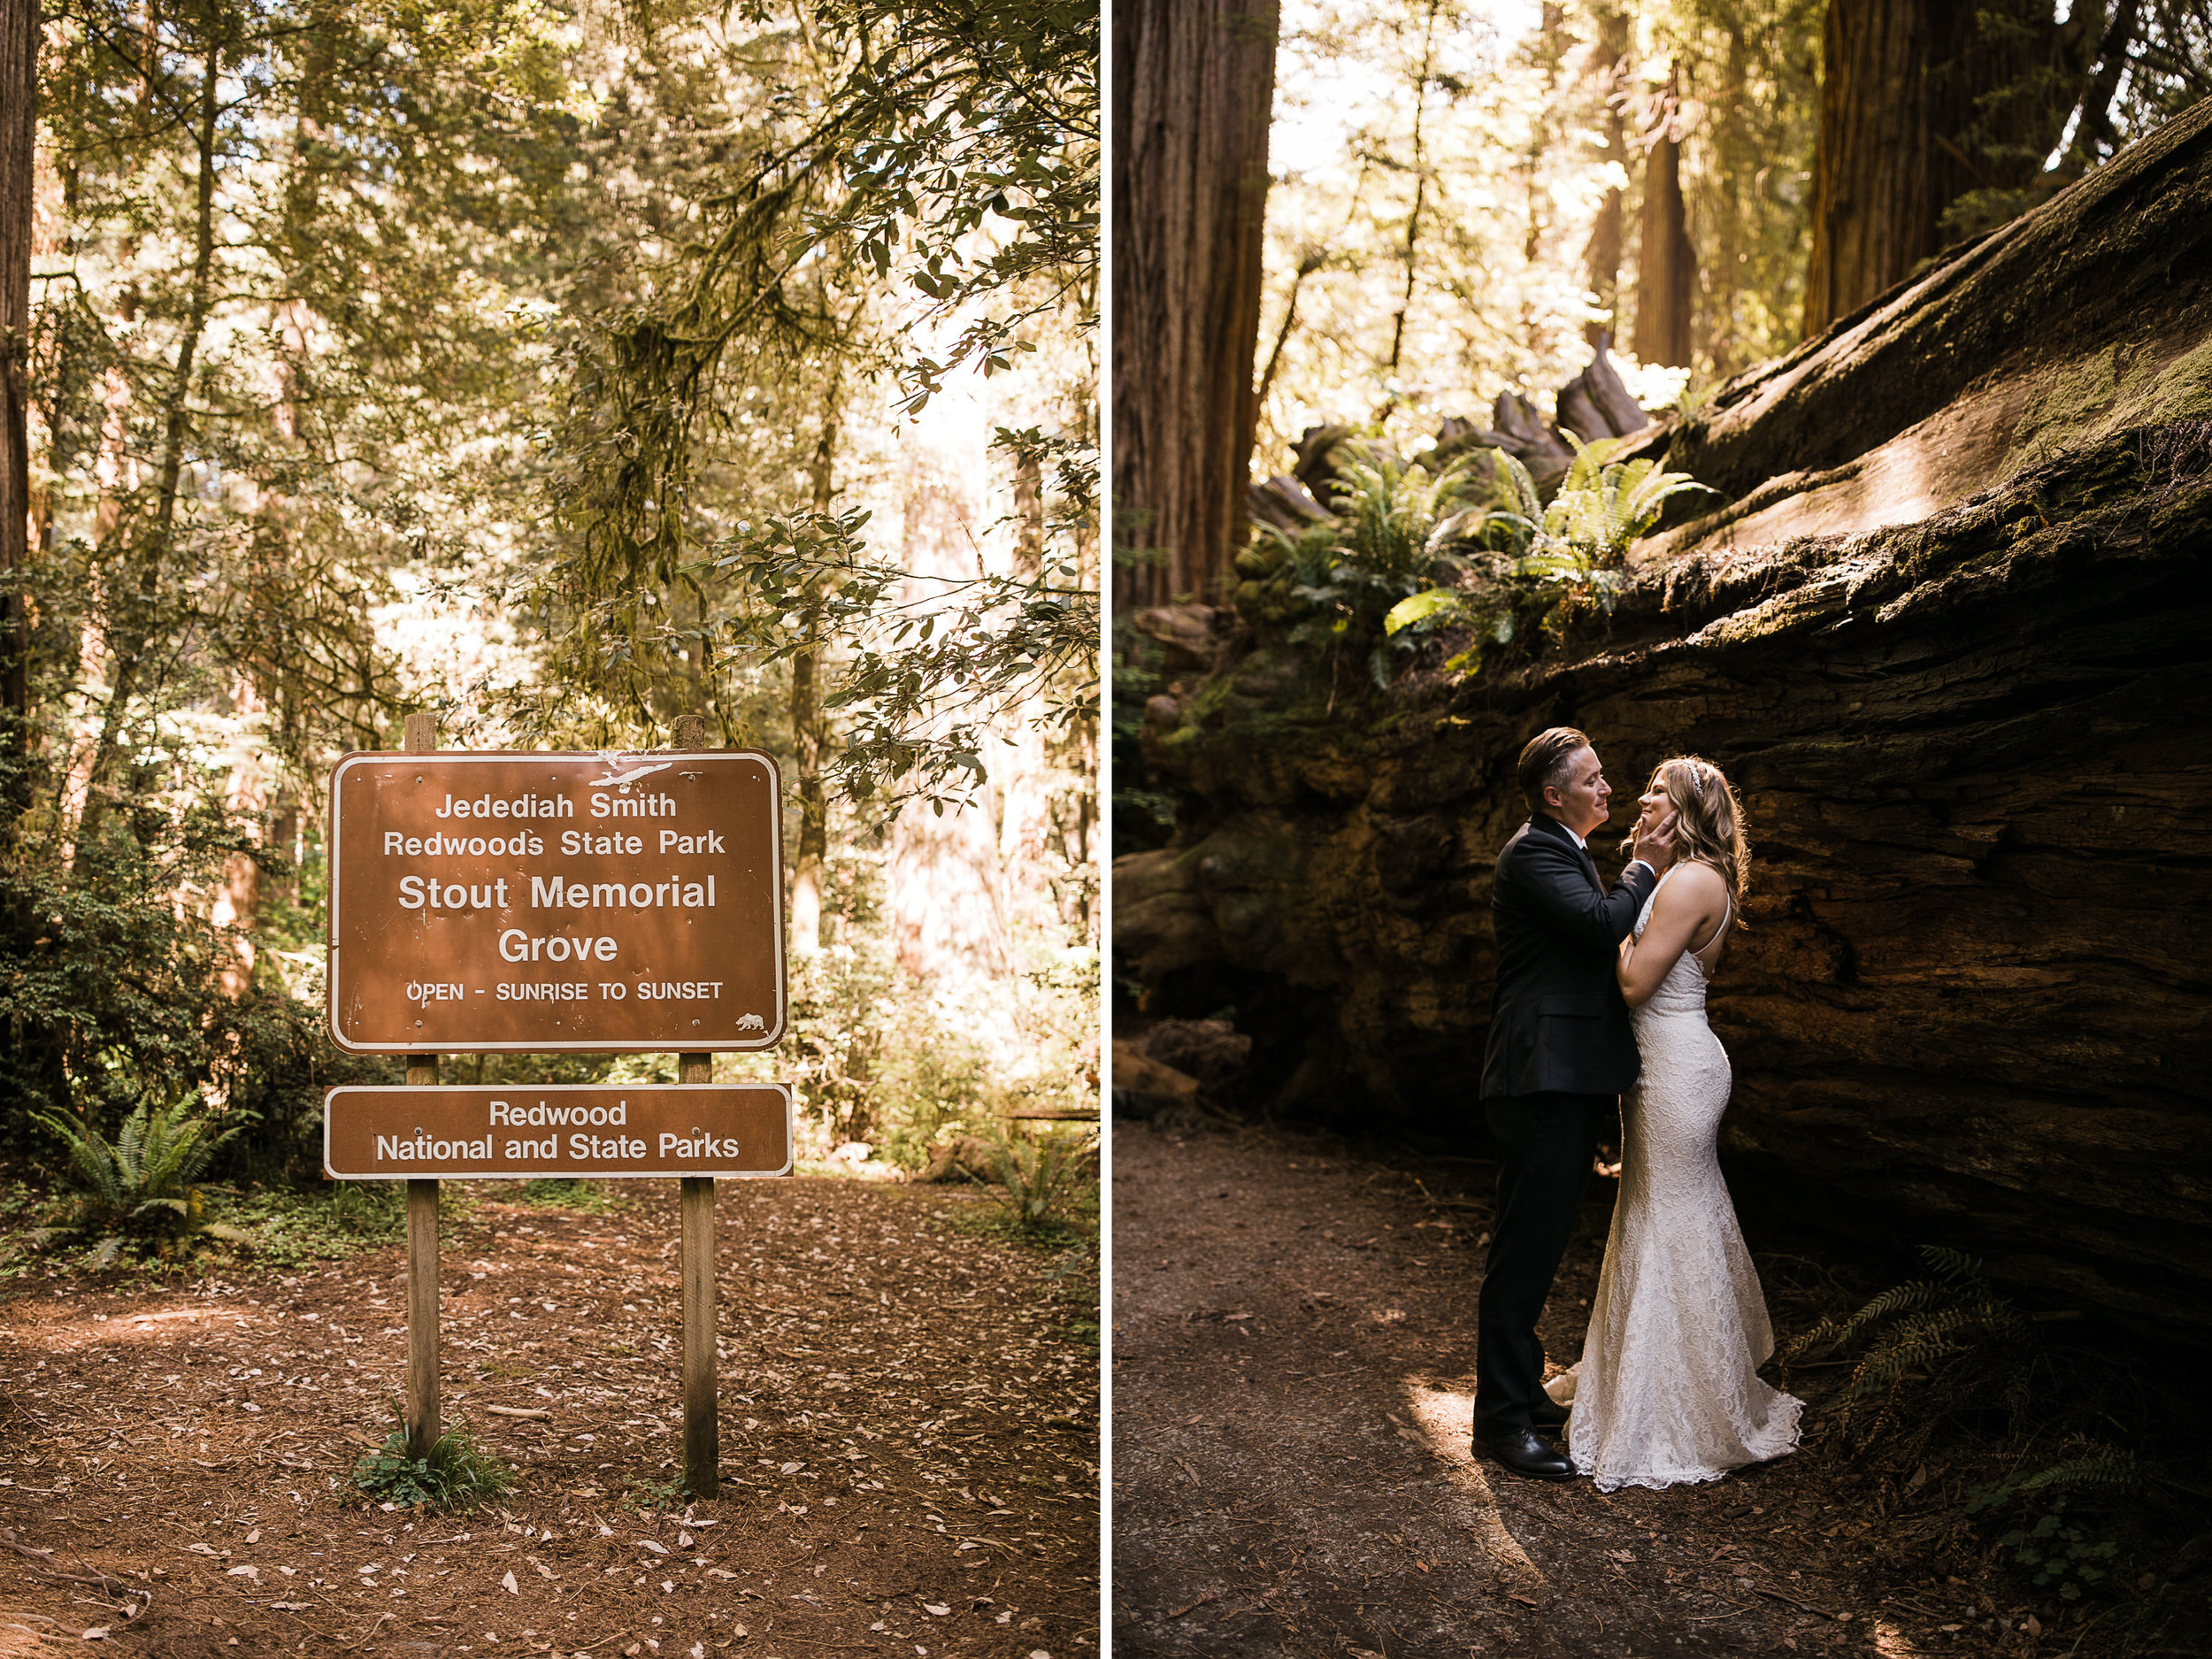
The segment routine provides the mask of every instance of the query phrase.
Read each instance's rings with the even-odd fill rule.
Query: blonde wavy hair
[[[1727,883],[1739,924],[1750,872],[1750,852],[1741,803],[1732,786],[1717,765],[1701,757],[1684,756],[1663,760],[1652,774],[1652,783],[1664,792],[1676,814],[1673,844],[1676,860],[1703,863],[1717,871]],[[1623,843],[1624,853],[1633,852],[1633,832]]]

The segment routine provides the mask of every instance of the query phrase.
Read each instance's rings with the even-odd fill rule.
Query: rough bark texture
[[[1257,412],[1253,378],[1258,326],[1270,117],[1278,20],[1275,0],[1132,0],[1116,12],[1113,191],[1115,309],[1113,480],[1118,543],[1157,556],[1116,565],[1117,606],[1159,604],[1179,594],[1211,598],[1238,542]]]
[[[1726,492],[1727,505],[1639,547],[1619,608],[1537,657],[1452,687],[1434,676],[1359,707],[1325,704],[1325,677],[1287,645],[1263,642],[1201,690],[1152,755],[1189,797],[1179,844],[1117,864],[1117,971],[1163,1016],[1233,1010],[1255,1043],[1253,1097],[1286,1111],[1480,1136],[1475,1095],[1495,956],[1487,902],[1494,855],[1523,816],[1511,762],[1528,733],[1562,721],[1592,732],[1617,787],[1633,787],[1668,753],[1705,754],[1739,781],[1755,845],[1747,920],[1719,970],[1712,1015],[1736,1070],[1723,1151],[1746,1202],[1800,1202],[1869,1236],[1966,1247],[2032,1297],[2101,1309],[2168,1335],[2212,1344],[2212,985],[2201,940],[2212,854],[2212,158],[2208,104],[2036,211],[1783,362],[1740,377],[1705,418],[1640,442]]]
[[[1623,190],[1609,188],[1602,196],[1583,256],[1587,282],[1596,308],[1606,315],[1586,324],[1586,339],[1594,346],[1609,339],[1618,326],[1618,282],[1624,236]],[[1604,138],[1603,158],[1626,171],[1630,159],[1626,121],[1623,106],[1630,77],[1628,54],[1632,37],[1626,15],[1606,6],[1594,12],[1599,32],[1599,90],[1602,111],[1597,125]]]
[[[2016,188],[2031,182],[2061,132],[2099,50],[2099,35],[2078,19],[2057,25],[2051,0],[1994,0],[1984,6],[1950,0],[1832,0],[1824,27],[1820,118],[1814,175],[1813,249],[1807,277],[1804,330],[1809,336],[1896,283],[1943,246],[1942,215],[1959,196],[1976,188]],[[2124,49],[2126,29],[2113,42]]]
[[[1647,159],[1640,230],[1635,344],[1636,356],[1644,363],[1681,366],[1690,365],[1693,306],[1696,276],[1694,250],[1687,232],[1686,204],[1680,180],[1680,146],[1670,125],[1654,140]]]
[[[0,0],[0,695],[9,716],[0,748],[19,754],[23,738],[21,721],[28,710],[24,601],[11,574],[27,566],[30,507],[27,362],[35,121],[36,62],[41,27],[38,0]]]

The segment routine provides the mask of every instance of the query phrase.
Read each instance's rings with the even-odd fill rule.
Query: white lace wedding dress
[[[1600,1490],[1709,1481],[1739,1466],[1778,1457],[1798,1445],[1801,1402],[1763,1383],[1755,1372],[1774,1349],[1762,1290],[1715,1156],[1716,1136],[1732,1090],[1729,1059],[1705,1018],[1707,977],[1726,930],[1726,918],[1702,958],[1686,950],[1632,1020],[1641,1059],[1640,1081],[1624,1095],[1621,1187],[1580,1363],[1546,1386],[1555,1402],[1572,1404],[1566,1450]],[[1655,888],[1633,929],[1641,939],[1659,889]]]

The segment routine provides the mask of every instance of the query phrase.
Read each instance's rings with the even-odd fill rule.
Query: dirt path
[[[1331,1144],[1257,1132],[1181,1138],[1122,1123],[1114,1150],[1115,1309],[1114,1651],[1119,1659],[1154,1655],[1628,1655],[2024,1652],[2025,1607],[1999,1609],[2003,1585],[1935,1584],[1911,1596],[1867,1582],[1866,1520],[1839,1502],[1809,1455],[1668,1493],[1528,1482],[1468,1456],[1479,1241],[1490,1218],[1479,1199],[1431,1204],[1404,1171],[1348,1157]],[[1610,1186],[1601,1187],[1555,1293],[1544,1337],[1554,1359],[1572,1360],[1599,1263]],[[1462,1163],[1434,1192],[1486,1190],[1486,1170]]]
[[[444,1371],[447,1408],[522,1474],[500,1508],[451,1519],[368,1507],[343,1479],[362,1451],[387,1433],[403,1373],[403,1273],[396,1248],[284,1277],[241,1271],[186,1286],[104,1291],[19,1283],[0,1296],[0,1654],[78,1647],[89,1627],[120,1654],[709,1655],[1082,1655],[1097,1652],[1096,1350],[1072,1326],[1086,1315],[1045,1254],[1000,1243],[947,1221],[990,1201],[960,1191],[805,1179],[742,1184],[724,1197],[720,1229],[723,1496],[687,1507],[670,1498],[679,1435],[674,1184],[654,1184],[597,1214],[492,1201],[493,1187],[446,1235]],[[488,1415],[493,1405],[552,1412],[547,1423]]]

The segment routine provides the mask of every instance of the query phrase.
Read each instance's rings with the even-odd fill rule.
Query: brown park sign
[[[789,1090],[780,1084],[743,1085],[339,1087],[326,1098],[325,1169],[334,1180],[393,1179],[777,1176],[792,1168],[792,1103]]]
[[[337,764],[331,784],[330,1025],[339,1048],[363,1053],[757,1049],[778,1042],[786,1025],[779,778],[772,758],[754,751],[630,753],[353,753]]]

